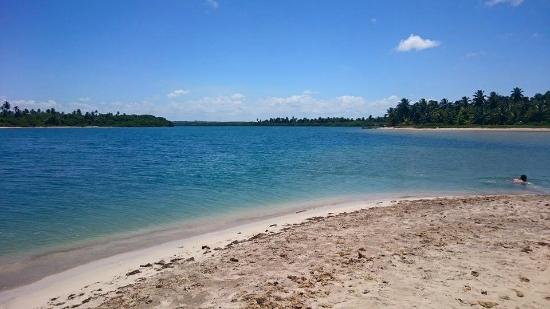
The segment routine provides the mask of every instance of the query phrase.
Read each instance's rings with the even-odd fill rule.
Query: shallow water
[[[45,251],[61,246],[70,246],[118,234],[158,228],[179,222],[185,222],[249,210],[259,213],[268,208],[336,197],[357,196],[366,197],[388,193],[440,192],[483,193],[518,192],[550,193],[550,132],[493,132],[402,131],[365,130],[354,128],[221,127],[177,127],[173,128],[114,128],[0,129],[0,257]],[[510,178],[527,173],[532,184],[527,186],[513,185]]]

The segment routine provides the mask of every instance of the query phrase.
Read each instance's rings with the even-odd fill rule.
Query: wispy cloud
[[[376,24],[377,22],[377,18],[374,18],[374,17],[370,19],[371,24]]]
[[[190,93],[190,91],[189,90],[181,89],[177,89],[167,94],[167,97],[170,98],[174,98],[178,97],[183,96]]]
[[[58,109],[60,106],[60,104],[54,100],[31,100],[22,99],[18,100],[8,100],[11,104],[12,106],[16,106],[20,108],[21,109],[41,109],[45,110],[46,109],[53,108]]]
[[[324,98],[314,92],[306,90],[300,93],[286,96],[263,97],[252,99],[241,93],[213,96],[205,96],[197,98],[183,98],[179,100],[146,99],[141,101],[102,101],[98,102],[92,101],[82,102],[78,100],[70,101],[40,100],[9,100],[12,105],[30,109],[40,109],[44,110],[52,107],[59,111],[70,112],[80,108],[83,112],[97,110],[102,113],[111,112],[118,112],[130,114],[151,114],[165,117],[172,120],[206,120],[217,121],[266,119],[272,117],[306,117],[310,118],[325,117],[363,117],[384,115],[388,108],[396,105],[399,99],[396,95],[376,100],[367,100],[364,96],[346,95]]]
[[[486,52],[482,50],[478,51],[475,51],[469,52],[464,55],[464,58],[469,59],[478,58],[486,55]]]
[[[337,117],[341,116],[350,117],[366,117],[369,115],[383,115],[386,111],[388,107],[393,106],[399,101],[398,97],[394,96],[378,100],[370,101],[361,96],[348,95],[344,95],[332,98],[319,98],[308,92],[284,97],[271,97],[260,100],[258,106],[260,111],[264,117],[289,116],[317,118],[315,117]]]
[[[493,6],[501,4],[507,4],[515,7],[520,5],[525,1],[523,0],[488,0],[484,3],[488,6]]]
[[[92,111],[99,110],[105,112],[112,112],[115,110],[115,106],[112,104],[96,103],[84,100],[84,102],[81,98],[73,101],[63,102],[50,99],[44,100],[21,99],[11,100],[5,99],[10,102],[12,106],[17,106],[21,109],[32,109],[36,110],[39,109],[44,110],[48,109],[53,108],[61,112],[71,112],[79,109],[83,111]]]
[[[241,113],[245,110],[246,96],[237,92],[233,94],[224,96],[207,97],[203,97],[196,100],[184,103],[184,110],[186,109],[194,113],[214,114],[231,115],[236,115]]]
[[[215,0],[206,0],[206,2],[211,8],[216,9],[219,7],[219,2]]]
[[[431,48],[434,48],[440,45],[440,42],[433,40],[425,39],[418,35],[411,34],[408,38],[400,41],[396,49],[397,51],[402,52],[407,52],[412,50],[416,50],[418,51]]]

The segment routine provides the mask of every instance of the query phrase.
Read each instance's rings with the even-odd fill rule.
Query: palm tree
[[[524,98],[523,94],[523,90],[518,87],[514,87],[511,93],[511,95],[512,101],[516,103],[520,101]]]
[[[502,118],[503,113],[501,109],[500,107],[499,109],[499,97],[497,93],[493,91],[489,95],[487,99],[487,105],[489,110],[488,113],[488,121],[492,124],[502,124],[503,119]]]
[[[409,119],[410,113],[410,107],[409,100],[405,98],[404,97],[396,107],[397,119],[399,123],[405,122]]]
[[[485,94],[484,94],[483,90],[479,90],[474,93],[473,98],[473,103],[476,108],[475,117],[475,123],[482,124],[484,123],[484,119],[485,117],[484,112],[484,107],[486,100]]]
[[[460,103],[461,105],[465,107],[470,103],[470,99],[467,97],[465,96],[461,98]]]
[[[387,117],[389,123],[393,126],[398,124],[398,121],[396,115],[395,108],[391,107],[387,110],[387,113],[385,117]]]
[[[11,107],[10,103],[7,101],[6,101],[2,104],[1,108],[2,110],[2,114],[5,116],[9,111]]]
[[[473,96],[473,100],[472,100],[475,106],[480,107],[485,103],[485,95],[483,91],[484,90],[479,90],[475,92]]]
[[[513,112],[514,116],[514,122],[521,122],[523,117],[523,116],[527,110],[528,106],[527,106],[526,102],[524,102],[523,90],[518,87],[515,87],[512,91],[510,97],[512,105],[511,108]]]

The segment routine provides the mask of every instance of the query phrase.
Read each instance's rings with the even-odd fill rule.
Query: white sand
[[[174,261],[170,266],[170,270],[107,294],[93,295],[75,302],[62,299],[59,305],[51,304],[53,309],[76,305],[85,307],[98,305],[103,309],[140,308],[356,308],[550,308],[550,195],[515,195],[425,199],[402,201],[388,207],[378,207],[326,217],[310,217],[305,223],[284,227],[280,232],[259,234],[247,240],[208,254],[209,258],[199,261]]]
[[[126,276],[126,273],[136,269],[140,269],[139,265],[162,260],[169,260],[175,257],[185,258],[193,257],[197,260],[203,258],[201,247],[207,245],[212,248],[217,247],[222,247],[235,240],[243,240],[266,230],[276,231],[286,224],[292,224],[302,222],[307,218],[314,216],[325,216],[329,213],[341,213],[378,206],[386,206],[391,204],[390,200],[382,200],[366,202],[352,202],[309,209],[303,212],[294,213],[250,223],[235,227],[184,239],[169,242],[152,247],[116,255],[73,268],[57,274],[46,277],[36,282],[10,290],[0,292],[0,308],[35,308],[47,305],[49,299],[56,297],[65,297],[71,294],[85,293],[80,298],[95,290],[100,289],[104,292],[112,291],[119,287],[132,283],[139,276]],[[151,276],[158,273],[154,270],[141,268],[142,272],[139,277]],[[277,227],[268,227],[273,224],[277,224]]]
[[[493,131],[516,132],[550,132],[550,128],[525,127],[496,128],[475,127],[461,128],[446,127],[426,128],[402,127],[380,127],[379,130],[385,130],[408,131]]]
[[[387,199],[376,201],[335,204],[279,216],[118,255],[89,263],[0,294],[0,308],[62,308],[76,306],[80,308],[147,308],[151,307],[260,308],[313,307],[343,308],[387,307],[476,308],[524,307],[541,308],[550,304],[550,263],[550,195],[515,195],[511,196],[485,196]],[[245,241],[229,246],[234,240]],[[192,256],[194,261],[184,261]]]

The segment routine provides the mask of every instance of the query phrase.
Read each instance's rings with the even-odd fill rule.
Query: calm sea
[[[337,197],[367,197],[383,194],[413,194],[417,192],[476,193],[523,192],[550,192],[550,132],[405,132],[343,128],[230,127],[176,127],[165,128],[0,129],[0,256],[17,255],[70,245],[110,236],[246,210],[261,212],[263,208]],[[519,174],[527,174],[532,184],[527,186],[513,185],[511,179]]]

